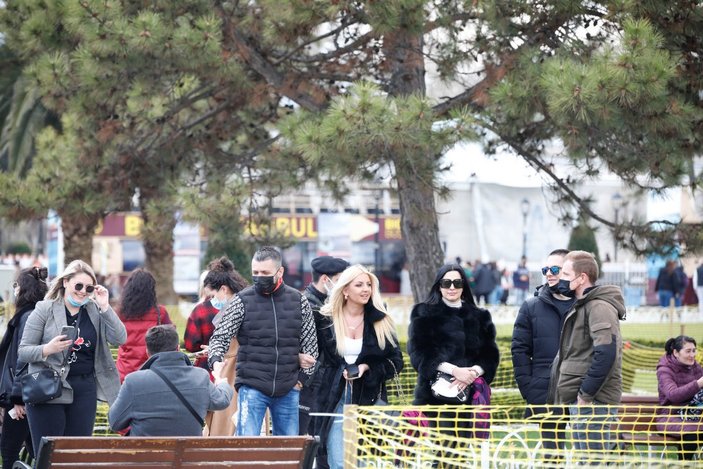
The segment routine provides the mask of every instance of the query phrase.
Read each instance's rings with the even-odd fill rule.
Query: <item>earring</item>
[[[348,294],[344,294],[344,299],[346,302],[348,298]]]

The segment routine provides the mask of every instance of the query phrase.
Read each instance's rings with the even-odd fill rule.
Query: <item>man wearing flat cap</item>
[[[312,282],[308,285],[303,293],[308,300],[314,315],[318,336],[323,323],[330,320],[320,315],[320,309],[326,300],[340,274],[350,265],[345,259],[329,256],[321,256],[311,260],[312,274]],[[311,407],[316,402],[319,386],[319,381],[314,375],[301,391],[299,406],[299,426],[301,435],[308,434]],[[314,366],[314,360],[310,361],[306,356],[301,355],[301,366]]]

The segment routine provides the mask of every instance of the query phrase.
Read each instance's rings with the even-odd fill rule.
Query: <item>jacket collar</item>
[[[322,303],[324,303],[325,302],[327,298],[327,294],[324,293],[319,291],[311,282],[306,288],[306,292],[307,291],[316,298]]]
[[[190,360],[184,352],[176,351],[172,351],[168,352],[160,352],[153,355],[144,363],[140,369],[143,370],[149,369],[153,367],[159,368],[169,366],[193,366]]]

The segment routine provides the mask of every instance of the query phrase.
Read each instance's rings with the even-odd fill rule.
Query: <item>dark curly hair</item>
[[[425,303],[430,304],[438,304],[442,301],[442,296],[439,285],[441,280],[443,279],[447,272],[455,271],[459,274],[463,284],[463,289],[461,299],[466,303],[475,306],[474,299],[464,270],[459,264],[446,264],[439,268],[439,269]]]
[[[121,295],[121,300],[119,310],[121,317],[125,319],[134,319],[142,317],[153,308],[157,308],[156,290],[155,292],[156,283],[154,277],[149,271],[140,268],[134,270],[128,278]]]
[[[39,301],[43,300],[48,290],[48,286],[46,282],[48,275],[48,270],[44,267],[40,268],[36,267],[22,269],[18,274],[16,280],[19,289],[19,293],[15,299],[15,310],[16,312],[26,307],[33,307]]]
[[[234,265],[226,256],[212,261],[208,266],[208,272],[202,284],[214,290],[218,290],[222,285],[226,285],[232,292],[237,293],[249,285],[248,283],[240,273],[235,270]]]

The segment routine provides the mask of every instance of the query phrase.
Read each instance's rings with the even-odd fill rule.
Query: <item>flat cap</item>
[[[321,256],[311,260],[311,266],[314,271],[321,274],[331,275],[335,275],[345,270],[350,264],[346,260],[330,256]]]

